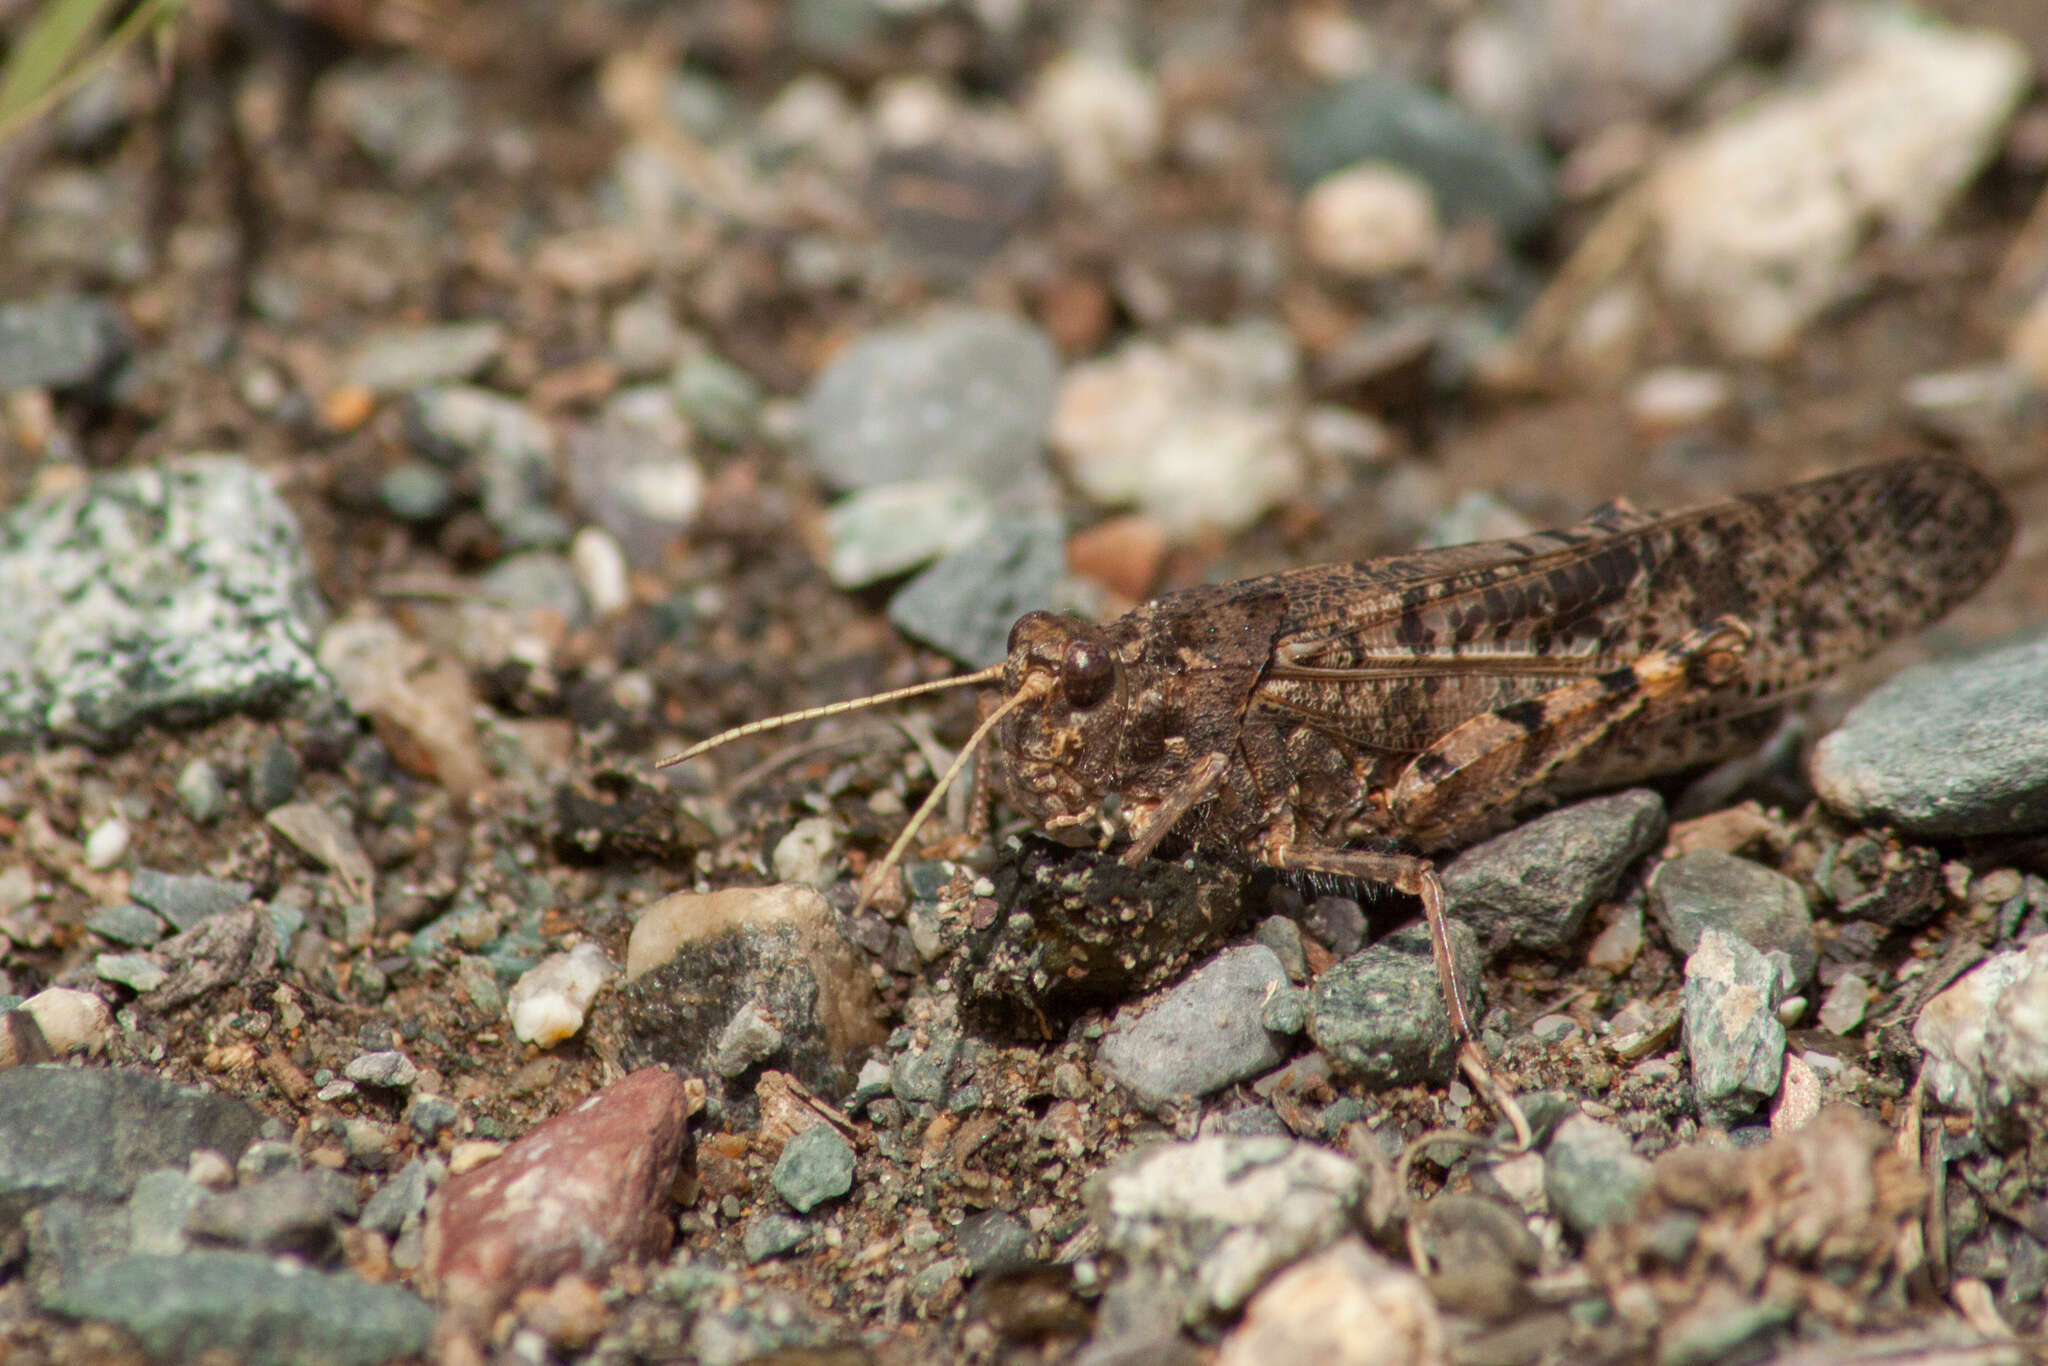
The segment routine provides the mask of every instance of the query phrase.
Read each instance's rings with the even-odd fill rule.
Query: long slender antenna
[[[1005,666],[998,664],[975,673],[908,686],[860,698],[815,707],[747,723],[712,736],[658,762],[656,768],[674,766],[737,739],[800,722],[827,717],[946,689],[999,681]]]
[[[853,912],[856,917],[862,912],[889,872],[898,862],[909,844],[978,747],[1004,717],[1023,703],[1043,697],[1051,689],[1049,680],[1040,675],[1030,680],[980,724],[899,834],[881,861],[864,877],[862,890]]]

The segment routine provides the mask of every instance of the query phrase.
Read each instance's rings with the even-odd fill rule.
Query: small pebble
[[[359,1055],[346,1065],[343,1075],[356,1082],[394,1089],[405,1089],[410,1087],[419,1075],[419,1069],[402,1051],[386,1050]]]
[[[742,1248],[748,1264],[755,1264],[793,1251],[811,1236],[811,1227],[802,1220],[791,1216],[771,1213],[759,1216],[749,1223],[742,1234]]]
[[[290,802],[300,782],[301,769],[298,756],[287,742],[281,739],[272,739],[265,747],[251,775],[249,796],[259,812],[267,813]]]
[[[1301,202],[1299,230],[1304,254],[1319,268],[1350,278],[1373,279],[1425,266],[1438,251],[1440,230],[1430,189],[1405,170],[1382,163],[1363,163],[1326,177],[1311,187]]]
[[[1735,395],[1733,381],[1722,371],[1702,368],[1668,367],[1650,372],[1638,381],[1628,397],[1629,415],[1652,441],[1710,422],[1732,405]]]
[[[618,541],[601,527],[587,526],[577,532],[570,546],[570,561],[580,588],[593,616],[604,617],[629,605],[631,598],[627,561]]]
[[[777,880],[784,883],[797,883],[823,888],[837,876],[840,861],[839,852],[842,834],[837,824],[828,817],[817,816],[800,819],[775,846],[771,862]]]
[[[133,947],[148,948],[164,936],[164,923],[155,913],[133,902],[124,902],[95,911],[85,922],[88,929],[116,942]]]
[[[85,842],[84,859],[87,868],[102,871],[115,867],[126,856],[132,840],[132,829],[126,820],[119,816],[110,816],[92,829]]]
[[[601,987],[615,974],[615,969],[596,942],[586,942],[566,953],[553,954],[518,979],[506,1001],[515,1034],[523,1041],[548,1048],[573,1036],[583,1028],[585,1013]]]
[[[168,980],[169,973],[153,956],[137,953],[133,954],[99,954],[94,961],[94,970],[99,979],[127,986],[139,994],[149,994]]]
[[[1686,960],[1682,1001],[1686,1050],[1691,1061],[1695,1095],[1703,1119],[1724,1126],[1751,1114],[1776,1096],[1782,1077],[1787,1034],[1775,1011],[1781,988],[1781,966],[1738,936],[1710,925],[1699,934],[1698,946]]]
[[[1053,147],[1066,186],[1087,198],[1118,188],[1132,170],[1153,158],[1159,150],[1164,122],[1163,100],[1156,81],[1144,71],[1117,57],[1078,48],[1061,54],[1041,69],[1025,110],[1028,119]]]
[[[386,511],[401,521],[417,525],[435,522],[446,516],[454,503],[454,488],[448,476],[439,468],[423,460],[405,460],[386,472],[378,481],[378,496]]]
[[[1651,1161],[1635,1152],[1628,1135],[1614,1126],[1580,1114],[1561,1122],[1545,1151],[1543,1161],[1544,1192],[1550,1207],[1581,1237],[1630,1217],[1641,1191],[1650,1183]]]
[[[852,1187],[856,1159],[852,1148],[830,1123],[819,1123],[789,1138],[772,1172],[771,1181],[777,1192],[799,1213],[808,1213],[821,1203],[847,1194]]]
[[[1871,993],[1868,983],[1857,973],[1844,972],[1828,991],[1819,1013],[1820,1024],[1831,1033],[1841,1036],[1853,1032],[1862,1022]]]
[[[188,762],[180,772],[176,784],[177,797],[188,818],[200,825],[212,824],[220,818],[225,808],[226,794],[218,768],[207,759],[197,758]]]
[[[433,1143],[441,1133],[453,1127],[460,1118],[460,1111],[454,1102],[438,1095],[416,1093],[406,1108],[403,1118],[423,1143]]]
[[[1287,1056],[1281,1035],[1299,1032],[1304,1006],[1288,983],[1284,965],[1269,948],[1256,944],[1226,950],[1103,1040],[1098,1054],[1105,1069],[1146,1104],[1160,1105],[1177,1097],[1205,1095],[1279,1065]],[[1297,1019],[1295,1029],[1275,1031],[1263,1022],[1269,996],[1283,992]]]

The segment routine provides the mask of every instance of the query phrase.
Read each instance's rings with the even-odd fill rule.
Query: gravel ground
[[[593,0],[572,6],[188,5],[173,61],[117,60],[0,152],[0,1192],[0,1358],[13,1362],[1386,1363],[2015,1361],[2048,1329],[2048,403],[2048,15],[2019,3],[1698,0],[1679,11],[1559,0],[1045,5],[1034,0],[716,0],[666,7]],[[1444,861],[1456,972],[1534,1134],[1526,1151],[1459,1074],[1416,906],[1185,856],[1133,868],[1044,840],[1000,808],[984,840],[959,789],[869,904],[857,890],[975,723],[965,690],[746,739],[673,769],[654,761],[728,725],[989,665],[1024,610],[1111,615],[1171,588],[1565,524],[1610,497],[1663,507],[1935,449],[1971,458],[2006,492],[2021,528],[2005,572],[1941,625],[1857,670],[1743,766],[1570,803]]]

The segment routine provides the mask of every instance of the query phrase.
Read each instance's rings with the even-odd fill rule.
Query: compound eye
[[[1099,643],[1079,639],[1068,646],[1063,657],[1061,671],[1062,684],[1070,707],[1083,710],[1093,707],[1107,696],[1114,681],[1114,663],[1109,651]]]

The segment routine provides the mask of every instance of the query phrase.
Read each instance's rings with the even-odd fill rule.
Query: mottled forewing
[[[1544,692],[1566,678],[1620,667],[1725,614],[1756,632],[1742,676],[1702,717],[1766,710],[1860,656],[1939,617],[1994,572],[2011,537],[2011,519],[1995,490],[1966,465],[1943,459],[1910,459],[1676,513],[1651,516],[1614,507],[1561,531],[1283,575],[1291,608],[1258,693],[1260,704],[1371,748],[1413,751],[1471,715]]]

